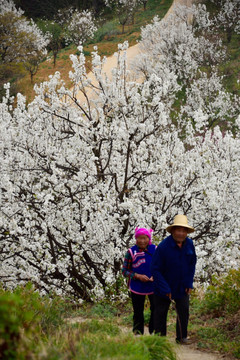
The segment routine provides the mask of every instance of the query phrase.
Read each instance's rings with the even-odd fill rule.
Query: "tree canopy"
[[[26,15],[30,18],[40,18],[53,19],[59,9],[70,8],[68,7],[73,7],[79,11],[89,9],[93,9],[95,15],[99,14],[99,13],[104,7],[104,0],[30,0],[32,1],[26,0],[14,0],[16,6],[24,10]]]

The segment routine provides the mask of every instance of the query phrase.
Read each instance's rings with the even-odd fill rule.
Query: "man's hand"
[[[191,288],[186,288],[185,291],[187,295],[191,295],[190,294],[192,290]]]
[[[171,298],[171,293],[167,293],[166,295],[169,299],[170,301],[172,297]]]
[[[141,281],[144,282],[152,281],[151,278],[148,277],[148,276],[140,274],[135,273],[135,277],[136,279]]]

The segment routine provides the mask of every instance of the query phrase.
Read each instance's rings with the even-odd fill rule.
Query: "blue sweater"
[[[195,249],[191,239],[187,237],[181,249],[176,243],[171,234],[159,244],[153,256],[151,264],[151,270],[154,280],[154,293],[159,296],[164,297],[169,293],[171,293],[173,299],[177,299],[182,298],[185,294],[185,288],[193,288],[193,280],[195,271],[196,257]]]
[[[150,246],[149,244],[146,251],[139,251],[139,249],[137,245],[133,246],[129,251],[131,255],[132,259],[132,270],[137,273],[146,275],[150,278],[152,276],[150,270],[150,264],[152,260],[153,255],[156,249],[155,245],[151,244]],[[149,281],[147,282],[143,282],[134,278],[130,279],[129,286],[130,291],[140,295],[148,295],[153,294],[153,282]]]

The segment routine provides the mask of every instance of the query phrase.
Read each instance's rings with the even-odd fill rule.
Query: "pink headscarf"
[[[141,235],[145,235],[149,237],[149,245],[152,244],[152,235],[153,229],[141,228],[136,227],[135,232],[135,239]]]

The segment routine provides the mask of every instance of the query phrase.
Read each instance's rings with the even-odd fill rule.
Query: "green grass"
[[[212,351],[216,351],[225,354],[233,359],[240,359],[240,308],[235,308],[235,312],[234,314],[225,310],[222,311],[217,314],[214,309],[219,309],[219,299],[214,295],[205,297],[201,299],[196,295],[191,298],[189,331],[190,336],[195,340],[195,344],[197,348]],[[226,307],[229,300],[231,308],[233,306],[231,297],[227,296],[228,290],[226,292]],[[218,287],[216,284],[215,289],[218,293]],[[214,302],[216,306],[212,306]]]
[[[45,357],[42,359],[69,359],[94,360],[98,359],[131,360],[175,360],[176,358],[171,345],[164,338],[149,336],[137,338],[130,334],[124,334],[119,331],[119,329],[110,322],[100,322],[92,321],[77,325],[76,325],[63,329],[52,338],[45,349]],[[53,344],[55,349],[54,354],[52,354]]]
[[[0,331],[0,351],[3,355],[3,359],[14,360],[36,359],[49,360],[64,360],[68,359],[75,360],[92,360],[101,359],[106,360],[110,359],[119,360],[127,359],[136,360],[177,360],[172,347],[165,338],[161,338],[157,336],[146,336],[137,338],[129,331],[123,331],[119,319],[119,304],[98,303],[93,305],[85,304],[78,306],[71,304],[67,299],[63,299],[53,295],[51,300],[48,296],[41,297],[30,284],[25,287],[20,287],[13,292],[0,290],[0,314],[1,318]],[[80,309],[85,316],[79,318]],[[78,316],[73,324],[72,317]]]
[[[41,297],[29,283],[26,287],[19,287],[13,292],[0,290],[0,314],[1,318],[0,335],[0,344],[7,344],[11,360],[40,359],[46,360],[109,359],[120,360],[124,359],[141,360],[175,360],[174,350],[167,340],[175,338],[176,313],[171,305],[168,317],[168,334],[167,338],[146,335],[135,338],[132,333],[132,307],[130,298],[124,302],[109,302],[106,298],[104,301],[92,304],[86,303],[79,305],[73,303],[68,299],[64,299],[54,295]],[[231,288],[230,283],[235,284],[238,289],[238,271],[230,271],[224,279],[215,279],[214,286],[210,288],[206,295],[199,295],[197,291],[192,293],[190,309],[189,335],[193,340],[196,348],[206,351],[217,351],[222,354],[226,354],[230,359],[240,359],[240,310],[239,305],[233,307],[232,302],[238,305],[238,295]],[[145,325],[148,324],[150,314],[149,303],[146,301],[145,312]]]

